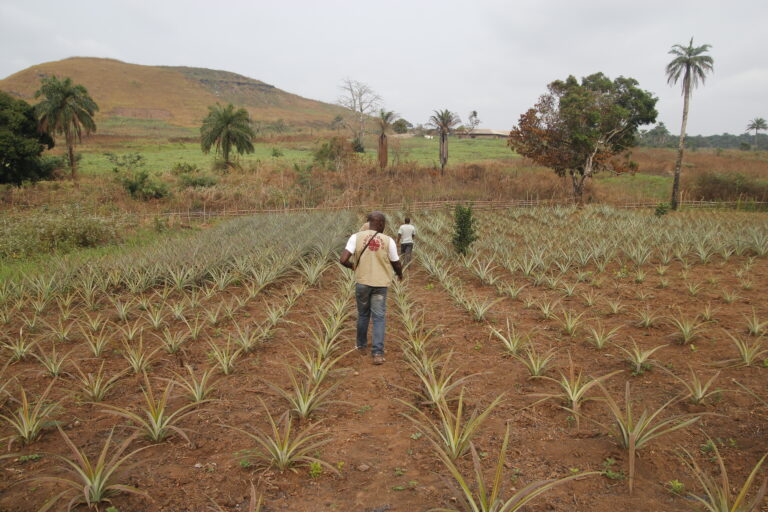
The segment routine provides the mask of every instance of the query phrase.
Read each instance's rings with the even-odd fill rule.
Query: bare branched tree
[[[381,100],[380,96],[371,89],[367,84],[349,78],[345,78],[340,86],[342,93],[337,102],[340,105],[351,111],[351,119],[347,120],[346,124],[353,134],[356,139],[362,144],[363,139],[365,132],[366,119],[376,110]]]

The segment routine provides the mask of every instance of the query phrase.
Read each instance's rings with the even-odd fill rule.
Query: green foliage
[[[279,158],[284,156],[284,155],[283,151],[279,148],[272,148],[271,152],[271,156],[274,158]]]
[[[179,182],[182,187],[187,188],[201,188],[210,187],[216,185],[218,181],[216,177],[206,174],[185,174],[179,176]]]
[[[157,199],[165,197],[169,195],[169,191],[167,185],[154,177],[147,171],[142,169],[129,173],[120,173],[117,178],[119,182],[130,195],[134,199],[144,200]]]
[[[407,133],[409,129],[413,128],[413,124],[402,118],[395,121],[392,126],[394,132],[398,134],[402,134]]]
[[[35,181],[49,178],[53,170],[52,161],[45,161],[39,157],[45,148],[53,148],[54,142],[50,135],[38,131],[34,108],[22,100],[18,100],[5,93],[0,92],[0,183],[10,183],[18,185],[25,181]]]
[[[475,220],[472,211],[471,206],[467,206],[457,205],[454,212],[454,232],[452,240],[453,245],[457,253],[463,255],[467,253],[472,243],[478,239],[475,229]]]
[[[352,142],[351,144],[352,150],[356,153],[364,153],[365,151],[364,145],[362,139],[359,137],[355,137]]]
[[[669,210],[669,204],[664,202],[660,203],[658,203],[655,209],[655,214],[658,218],[667,214]]]
[[[120,232],[123,226],[119,219],[109,219],[88,214],[76,206],[62,211],[42,213],[27,213],[23,217],[7,216],[0,219],[0,259],[14,259],[25,258],[42,253],[57,252],[61,253],[82,247],[94,247],[118,241]]]
[[[313,154],[314,162],[320,166],[328,169],[341,170],[354,159],[354,153],[359,151],[354,148],[354,141],[351,145],[344,137],[335,136],[320,146]]]
[[[634,165],[628,158],[620,160],[614,158],[635,145],[639,126],[655,122],[657,115],[655,107],[657,100],[651,93],[640,89],[635,79],[622,77],[611,80],[602,73],[596,73],[578,80],[572,75],[564,81],[554,81],[548,85],[549,92],[541,96],[537,104],[521,116],[518,125],[510,132],[509,144],[518,153],[531,159],[538,164],[552,169],[560,176],[570,175],[573,181],[574,195],[580,200],[584,180],[600,170],[610,169],[618,172],[634,170]]]
[[[112,166],[112,171],[116,173],[125,172],[130,172],[142,167],[146,164],[146,160],[142,154],[137,152],[127,153],[119,155],[109,152],[104,153],[105,158],[109,161]]]
[[[248,112],[243,108],[235,110],[234,105],[230,103],[225,108],[218,104],[209,107],[209,114],[204,120],[200,130],[201,134],[201,147],[203,152],[207,154],[214,146],[217,154],[221,154],[224,161],[227,166],[231,165],[230,156],[231,151],[234,147],[238,154],[250,153],[254,152],[253,140],[256,135],[251,125],[251,121]]]
[[[99,109],[97,104],[89,95],[84,86],[74,84],[69,77],[59,81],[56,75],[42,79],[40,88],[35,94],[35,98],[45,97],[35,107],[39,122],[39,127],[42,132],[50,134],[60,134],[64,136],[67,145],[69,161],[73,177],[75,176],[77,163],[74,154],[74,143],[80,141],[83,133],[88,134],[97,130],[93,117]]]

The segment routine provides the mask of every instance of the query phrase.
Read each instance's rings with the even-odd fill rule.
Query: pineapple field
[[[418,228],[413,259],[387,293],[386,364],[377,367],[355,350],[354,274],[336,263],[347,239],[364,217],[348,211],[265,214],[219,222],[189,237],[169,239],[88,260],[60,257],[44,270],[0,282],[0,510],[14,512],[47,510],[158,511],[516,511],[765,511],[768,410],[768,304],[768,218],[758,213],[691,211],[662,216],[606,206],[499,209],[474,213],[478,238],[467,254],[458,255],[452,245],[452,211],[387,212],[390,236],[408,213]]]

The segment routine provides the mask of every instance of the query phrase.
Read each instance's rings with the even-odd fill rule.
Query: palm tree
[[[751,130],[755,130],[755,150],[758,151],[758,131],[763,130],[768,130],[768,125],[764,118],[756,118],[751,120],[748,125],[746,129],[747,131]]]
[[[209,107],[209,113],[203,121],[201,128],[201,145],[203,152],[207,154],[214,145],[217,153],[221,153],[227,168],[231,165],[230,154],[233,146],[239,154],[254,152],[253,140],[256,135],[252,127],[248,112],[243,108],[236,109],[231,103],[224,107],[218,104]]]
[[[379,116],[376,120],[378,124],[380,133],[378,144],[378,155],[379,165],[382,171],[386,168],[388,161],[388,150],[387,133],[396,119],[397,115],[393,112],[380,109]]]
[[[40,89],[34,94],[35,98],[44,97],[35,107],[40,131],[52,135],[59,134],[65,137],[72,180],[76,177],[76,171],[77,163],[75,158],[74,149],[75,142],[80,142],[83,133],[87,135],[97,130],[93,117],[98,110],[98,106],[88,93],[84,86],[74,84],[70,78],[58,79],[55,75],[42,79]]]
[[[669,85],[676,84],[682,76],[682,92],[684,99],[683,113],[677,160],[676,160],[671,203],[671,207],[674,211],[678,208],[680,177],[683,155],[691,89],[697,87],[699,83],[704,84],[707,73],[713,71],[713,58],[706,54],[712,45],[706,44],[697,47],[693,47],[693,37],[687,46],[675,44],[668,53],[676,57],[665,67]]]
[[[447,109],[440,111],[434,111],[434,114],[430,117],[429,124],[436,128],[439,132],[440,140],[440,146],[439,153],[441,169],[441,174],[444,174],[444,169],[448,159],[448,145],[447,138],[452,129],[461,122],[459,116]]]

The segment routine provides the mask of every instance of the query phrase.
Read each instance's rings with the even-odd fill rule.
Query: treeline
[[[768,134],[759,134],[755,140],[755,134],[745,133],[737,135],[726,133],[706,136],[700,135],[692,136],[687,134],[685,144],[687,149],[696,149],[711,148],[748,150],[755,149],[755,143],[759,149],[768,149]],[[670,133],[663,123],[660,123],[652,129],[639,131],[638,140],[639,145],[644,147],[667,148],[677,148],[679,141],[679,135]]]

